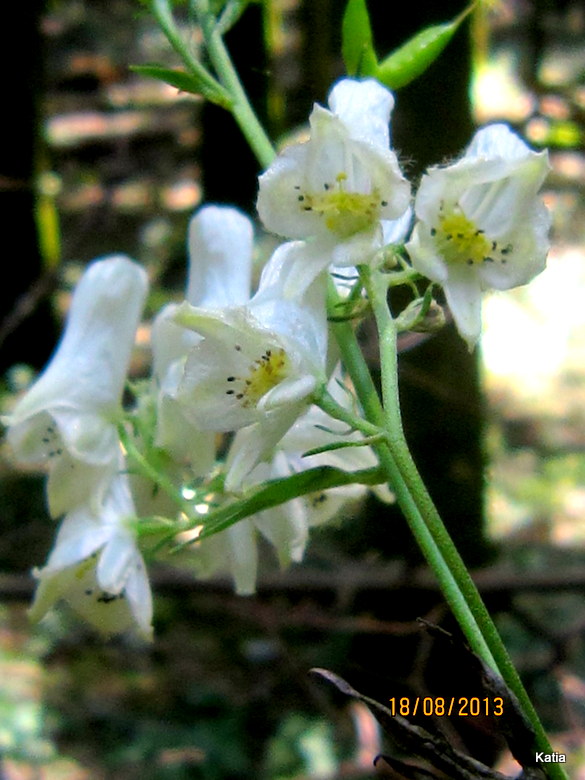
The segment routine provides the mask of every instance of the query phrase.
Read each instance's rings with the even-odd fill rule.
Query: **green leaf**
[[[176,69],[171,69],[154,65],[136,65],[131,67],[131,71],[154,78],[169,84],[174,87],[183,92],[203,96],[212,102],[217,104],[225,108],[229,107],[230,102],[226,94],[210,85],[209,83],[200,79],[195,75]]]
[[[471,10],[472,5],[452,21],[427,27],[416,34],[404,44],[389,55],[378,65],[374,75],[383,84],[391,89],[397,89],[411,82],[423,73],[443,51],[464,19]]]
[[[382,470],[377,467],[350,472],[330,466],[322,466],[303,471],[291,476],[269,481],[259,488],[255,488],[251,495],[235,501],[212,512],[202,519],[203,528],[198,540],[212,535],[225,529],[244,518],[278,505],[297,497],[349,484],[362,484],[373,485],[386,481]]]
[[[344,442],[339,441],[324,445],[308,450],[302,454],[302,457],[307,457],[346,448],[353,447],[369,446],[377,443],[385,439],[385,434],[382,433],[377,435],[361,439]]]
[[[367,6],[365,0],[348,0],[342,23],[342,52],[348,76],[371,76],[375,74],[377,66],[377,59],[373,45],[372,33]]]

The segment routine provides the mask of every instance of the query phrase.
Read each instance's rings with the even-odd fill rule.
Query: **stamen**
[[[283,349],[268,348],[257,358],[249,364],[249,374],[245,376],[228,376],[225,381],[238,383],[237,390],[231,389],[225,390],[226,395],[234,396],[241,404],[245,408],[255,407],[264,395],[288,376],[290,366],[288,358]]]
[[[464,263],[470,266],[482,263],[496,263],[495,252],[502,256],[512,251],[512,247],[510,244],[500,249],[498,241],[487,238],[483,229],[477,227],[475,223],[465,215],[457,204],[449,213],[444,211],[444,204],[441,203],[438,220],[438,225],[430,228],[430,235],[436,238],[438,249],[447,261],[451,263]],[[498,257],[499,262],[503,264],[507,261],[502,257]]]
[[[348,176],[347,172],[341,171],[335,176],[335,185],[328,182],[323,182],[323,192],[315,192],[305,191],[297,197],[303,211],[307,212],[311,211],[324,219],[326,228],[341,238],[347,238],[359,232],[370,228],[380,217],[380,209],[388,205],[388,201],[380,199],[380,194],[375,187],[370,193],[354,192],[348,191],[346,187]]]

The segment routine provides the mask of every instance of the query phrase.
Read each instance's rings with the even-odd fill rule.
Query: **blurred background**
[[[458,634],[432,576],[427,572],[398,511],[370,500],[314,535],[304,564],[281,573],[266,550],[257,597],[237,598],[226,580],[195,581],[189,574],[154,566],[155,640],[149,647],[126,636],[102,642],[64,608],[31,627],[26,612],[35,586],[30,571],[46,559],[56,528],[44,509],[44,475],[18,470],[4,444],[0,455],[0,780],[286,780],[400,777],[371,767],[376,754],[394,750],[361,703],[350,703],[307,674],[311,666],[329,668],[378,701],[401,696],[474,695],[475,680],[415,622],[419,616]],[[585,779],[585,306],[585,12],[579,0],[503,0],[476,12],[426,74],[396,94],[392,141],[410,178],[460,153],[478,124],[506,120],[536,148],[549,146],[553,168],[544,195],[553,215],[553,244],[548,269],[526,288],[487,297],[482,347],[471,356],[451,326],[400,355],[406,432],[427,484],[476,579],[557,750],[569,754],[569,776]],[[46,363],[58,338],[72,289],[86,263],[102,254],[125,252],[146,266],[153,286],[133,360],[133,377],[148,375],[149,320],[164,301],[181,296],[185,280],[185,234],[189,218],[201,202],[234,203],[253,216],[258,168],[228,113],[129,70],[138,63],[178,64],[145,7],[135,0],[55,0],[13,6],[6,30],[21,45],[3,48],[5,104],[0,161],[5,270],[0,292],[0,388],[3,413]],[[267,0],[251,4],[226,40],[259,114],[277,140],[304,124],[314,101],[324,103],[332,81],[344,74],[340,53],[341,0]],[[377,49],[385,54],[426,24],[447,21],[463,9],[461,2],[422,0],[394,16],[385,0],[369,0]],[[435,722],[458,749],[511,774],[516,770],[493,718],[471,717]],[[194,49],[201,43],[186,3],[177,10]],[[376,372],[373,328],[363,324],[364,347]]]

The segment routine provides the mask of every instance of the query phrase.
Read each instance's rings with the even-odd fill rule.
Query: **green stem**
[[[353,329],[349,323],[334,323],[332,327],[341,351],[344,364],[351,377],[367,420],[386,431],[386,442],[375,447],[380,461],[388,476],[390,486],[427,561],[434,571],[447,601],[474,651],[489,665],[499,673],[516,696],[535,733],[537,749],[548,753],[552,752],[547,736],[492,620],[430,497],[413,461],[404,437],[399,404],[397,370],[396,329],[387,304],[386,295],[387,286],[383,278],[374,283],[369,269],[363,269],[362,274],[379,330],[382,379],[383,407],[379,398]],[[567,780],[562,768],[555,764],[548,769],[551,778]]]
[[[189,503],[183,499],[177,487],[164,475],[150,464],[138,448],[135,443],[132,436],[126,429],[123,423],[118,426],[119,438],[129,458],[138,468],[141,474],[166,493],[178,507],[187,517],[191,517],[192,512]]]
[[[275,157],[275,151],[269,138],[265,132],[254,111],[243,88],[238,75],[223,41],[215,17],[209,8],[208,0],[194,0],[194,5],[207,47],[208,53],[214,68],[223,86],[230,95],[232,101],[230,109],[242,132],[262,167],[267,168]]]
[[[212,94],[222,96],[226,107],[230,105],[230,97],[228,92],[217,80],[213,78],[201,63],[193,56],[183,40],[176,27],[168,0],[152,0],[151,9],[161,28],[174,50],[178,53],[187,68],[198,79],[205,91],[205,87]]]

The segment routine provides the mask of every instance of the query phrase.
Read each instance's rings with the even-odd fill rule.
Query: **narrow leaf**
[[[372,468],[351,472],[328,466],[320,466],[290,476],[269,481],[263,486],[253,490],[251,495],[235,501],[212,512],[202,521],[204,526],[198,539],[210,536],[225,529],[244,518],[304,495],[350,484],[360,484],[375,485],[386,480],[380,468]]]
[[[387,56],[377,67],[375,75],[380,82],[391,89],[397,89],[409,83],[425,72],[447,45],[470,10],[471,6],[452,21],[427,27],[416,34],[400,47]]]
[[[194,75],[177,69],[171,69],[154,65],[139,65],[135,66],[131,66],[131,70],[142,75],[154,78],[169,84],[181,91],[191,94],[203,96],[212,102],[217,104],[225,108],[229,107],[229,98],[219,89],[215,89],[206,82],[202,81]]]
[[[350,447],[370,446],[381,441],[385,438],[385,434],[381,433],[381,434],[361,439],[344,442],[339,441],[313,448],[303,453],[301,457],[307,457]]]
[[[351,76],[370,76],[376,74],[377,59],[373,45],[372,33],[366,0],[348,0],[342,23],[342,52],[347,74]]]

